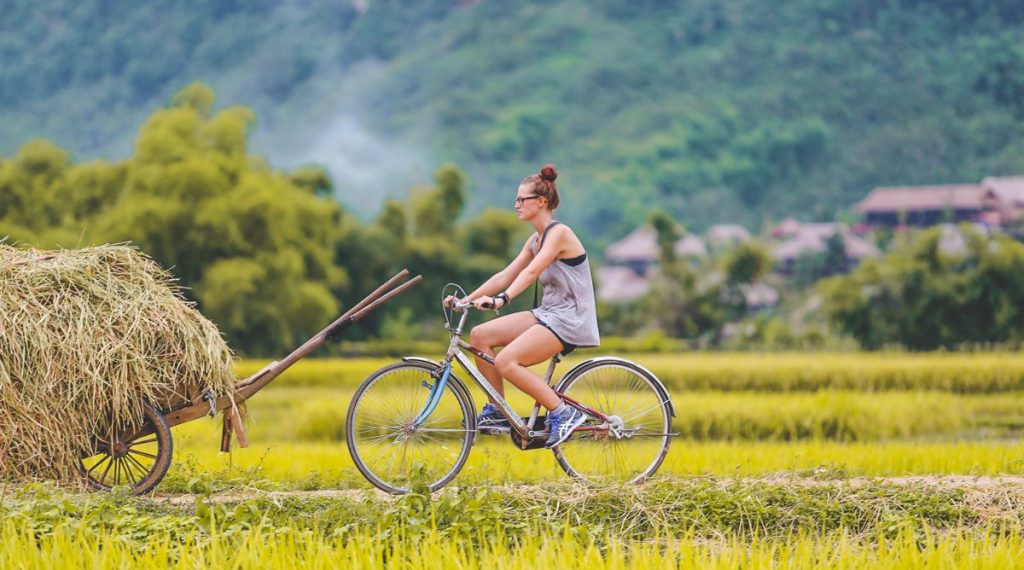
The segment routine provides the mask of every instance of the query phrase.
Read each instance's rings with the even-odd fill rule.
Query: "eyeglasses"
[[[531,196],[520,197],[516,197],[515,202],[516,206],[521,206],[525,202],[534,199],[542,197],[538,195],[529,195]]]

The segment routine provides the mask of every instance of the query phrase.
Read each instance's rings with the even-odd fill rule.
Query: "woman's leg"
[[[495,367],[501,375],[517,387],[531,396],[547,409],[553,411],[562,401],[549,386],[539,377],[527,368],[551,358],[555,354],[563,350],[563,346],[552,331],[538,324],[531,327],[506,346],[496,358]]]
[[[515,339],[537,323],[536,317],[529,311],[523,311],[497,318],[477,326],[470,330],[470,344],[493,358],[495,354],[495,348],[508,345]],[[475,357],[476,366],[500,395],[504,396],[502,375],[494,366],[479,357]]]

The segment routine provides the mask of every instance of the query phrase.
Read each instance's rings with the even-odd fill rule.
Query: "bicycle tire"
[[[582,365],[571,371],[558,384],[557,391],[608,416],[622,419],[621,433],[630,435],[616,437],[613,430],[601,430],[594,427],[607,424],[591,417],[582,427],[593,431],[576,431],[570,439],[553,449],[558,465],[571,477],[590,482],[641,483],[653,476],[665,459],[671,440],[671,424],[674,408],[666,388],[652,373],[637,364],[621,359],[597,359],[592,363]]]
[[[426,403],[430,387],[437,379],[438,365],[419,362],[399,362],[384,367],[370,375],[359,387],[352,398],[346,419],[346,440],[353,462],[362,475],[374,486],[391,494],[402,494],[425,488],[433,492],[450,482],[464,466],[476,437],[476,418],[471,398],[465,385],[452,373],[437,407],[424,423],[415,429],[411,427],[414,419]]]

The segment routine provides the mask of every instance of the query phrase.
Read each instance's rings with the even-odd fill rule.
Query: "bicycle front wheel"
[[[673,409],[667,391],[658,379],[645,369],[631,362],[616,359],[581,367],[560,382],[557,390],[580,403],[591,407],[609,418],[608,422],[591,418],[566,441],[554,449],[556,460],[568,475],[584,480],[596,482],[641,483],[653,475],[663,462],[670,444]]]
[[[346,439],[351,456],[358,470],[376,487],[393,494],[403,494],[423,485],[433,492],[448,483],[464,466],[475,437],[475,417],[471,400],[463,384],[452,374],[440,395],[436,408],[418,426],[416,420],[426,407],[438,378],[437,367],[425,363],[401,362],[380,369],[364,381],[353,396],[346,420]]]

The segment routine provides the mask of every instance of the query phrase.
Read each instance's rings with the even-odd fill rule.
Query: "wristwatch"
[[[509,304],[510,300],[508,295],[507,292],[502,292],[492,297],[495,299],[500,299],[503,301],[502,306],[506,306]]]

